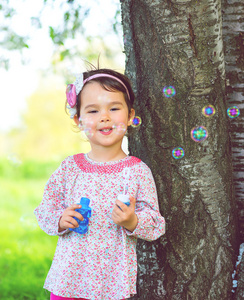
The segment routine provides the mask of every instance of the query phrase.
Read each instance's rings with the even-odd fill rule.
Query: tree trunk
[[[155,0],[121,0],[126,58],[126,72],[133,84],[137,99],[135,104],[136,114],[142,118],[142,126],[129,135],[129,149],[131,154],[139,157],[150,166],[156,181],[161,211],[167,221],[167,234],[153,243],[138,241],[138,294],[134,299],[186,299],[203,300],[209,299],[220,300],[231,299],[232,280],[231,276],[234,266],[236,243],[235,205],[232,187],[232,167],[225,94],[225,71],[223,51],[221,9],[220,1],[203,0],[195,2],[188,0],[163,1]],[[208,138],[202,142],[195,142],[190,138],[191,129],[196,126],[205,126],[208,131]],[[162,88],[170,85],[176,88],[176,96],[169,98],[163,97]],[[202,107],[211,104],[217,109],[215,115],[207,118],[202,113]],[[182,147],[186,155],[181,159],[173,159],[171,152],[176,147]]]
[[[242,109],[243,107],[244,83],[244,75],[243,77],[244,65],[244,5],[243,1],[222,0],[223,24],[224,56],[225,55],[227,92],[227,104],[229,107],[234,105]],[[237,202],[240,234],[240,242],[244,243],[244,163],[244,153],[243,149],[244,143],[244,117],[242,113],[238,118],[231,120],[230,125],[231,123],[230,129],[232,144],[232,157],[235,192],[235,198]],[[238,266],[237,277],[237,282],[238,284],[235,295],[235,299],[243,299],[244,295],[244,257],[242,257],[241,262]]]
[[[226,70],[227,96],[227,104],[229,107],[234,105],[242,109],[244,108],[244,77],[243,73],[244,69],[244,5],[243,1],[226,0],[222,0],[223,22],[223,29],[224,47]],[[238,206],[240,229],[240,234],[241,242],[244,242],[244,148],[244,117],[242,113],[238,118],[231,120],[231,130],[232,148],[235,194],[235,196]]]

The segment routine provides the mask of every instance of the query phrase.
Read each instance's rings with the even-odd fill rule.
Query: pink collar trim
[[[142,161],[138,158],[133,156],[128,156],[125,158],[119,161],[115,162],[107,162],[103,163],[93,162],[88,161],[83,153],[81,153],[73,156],[74,160],[79,168],[84,172],[87,173],[93,173],[104,174],[104,173],[108,174],[112,174],[121,172],[125,167],[131,167],[141,162]]]

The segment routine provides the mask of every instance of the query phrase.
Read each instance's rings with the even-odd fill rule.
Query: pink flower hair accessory
[[[70,107],[73,108],[76,104],[76,89],[74,84],[68,84],[66,90],[66,95],[67,101]]]
[[[76,79],[74,83],[72,84],[68,84],[66,90],[66,96],[68,104],[67,107],[69,111],[70,117],[72,120],[77,113],[76,105],[77,103],[77,96],[80,92],[83,86],[83,73],[76,75]]]

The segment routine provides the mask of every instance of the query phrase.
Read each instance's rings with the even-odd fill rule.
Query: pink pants
[[[52,293],[51,292],[50,299],[51,300],[87,300],[89,299],[79,298],[71,298],[65,297],[57,296]]]
[[[89,299],[79,298],[71,298],[65,297],[57,296],[52,293],[51,292],[50,299],[51,300],[87,300]],[[124,300],[126,299],[121,299]]]

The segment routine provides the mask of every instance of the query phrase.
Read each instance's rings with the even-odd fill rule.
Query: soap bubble
[[[7,158],[10,164],[16,167],[20,166],[22,163],[18,156],[14,153],[12,153],[8,155]]]
[[[169,98],[174,96],[176,93],[176,91],[174,87],[172,86],[165,86],[163,89],[163,93],[165,97]]]
[[[229,117],[230,118],[232,119],[238,117],[240,115],[240,111],[238,107],[236,106],[231,106],[233,107],[229,107],[227,110],[227,113]]]
[[[94,135],[94,131],[92,129],[94,125],[93,119],[92,121],[91,118],[87,117],[85,117],[80,119],[81,121],[81,127],[88,138],[93,136]]]
[[[209,117],[213,116],[215,113],[215,109],[213,105],[207,105],[203,107],[202,112],[204,116]]]
[[[34,213],[27,213],[23,215],[20,218],[20,224],[26,229],[31,230],[35,230],[37,228],[38,224],[35,216]]]
[[[208,132],[206,128],[203,126],[196,126],[198,127],[194,127],[191,131],[191,138],[196,142],[201,142],[205,140],[208,136]]]
[[[115,129],[115,133],[119,135],[121,135],[125,134],[125,133],[127,129],[126,125],[124,123],[120,123],[116,125],[113,125],[113,129]]]
[[[141,121],[142,122],[140,117],[139,116],[135,116],[132,122],[131,126],[134,127],[138,127],[141,125]]]
[[[179,159],[183,158],[185,154],[184,149],[180,147],[177,147],[172,150],[172,155],[175,159]]]
[[[83,130],[85,134],[88,138],[93,136],[94,134],[94,133],[91,128],[87,127],[83,127],[85,128]]]

